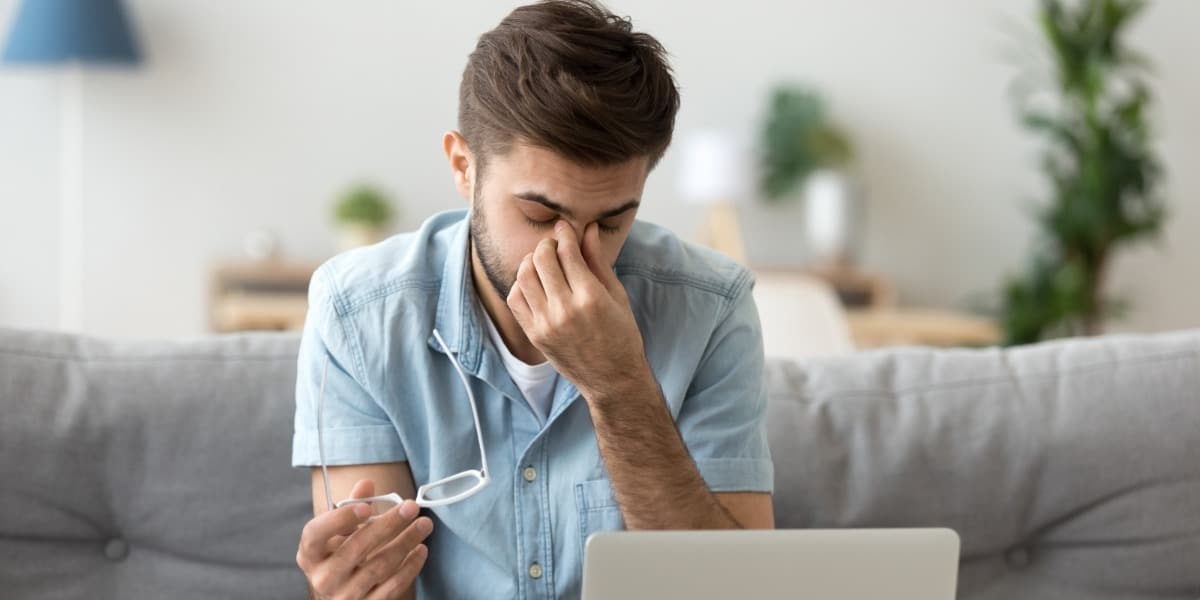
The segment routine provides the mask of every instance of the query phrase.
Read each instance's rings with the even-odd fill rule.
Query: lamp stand
[[[59,257],[59,328],[64,331],[83,332],[83,239],[84,231],[82,166],[83,138],[82,65],[77,61],[69,61],[60,72],[60,172]]]
[[[700,234],[700,238],[703,244],[724,254],[743,264],[746,264],[745,249],[741,233],[741,227],[738,219],[736,206],[731,202],[719,202],[712,204],[709,208],[707,217]]]

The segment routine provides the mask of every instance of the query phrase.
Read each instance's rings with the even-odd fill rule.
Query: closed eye
[[[557,218],[546,220],[535,220],[526,216],[525,219],[528,224],[536,229],[543,230],[552,228],[557,220]],[[601,222],[596,222],[601,233],[612,234],[619,232],[621,228],[620,224],[614,225]]]

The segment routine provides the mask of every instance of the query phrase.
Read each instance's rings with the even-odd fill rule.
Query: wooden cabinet
[[[275,260],[218,262],[212,266],[210,277],[209,316],[211,329],[215,332],[226,332],[256,330],[302,330],[307,309],[307,292],[309,282],[319,263]]]

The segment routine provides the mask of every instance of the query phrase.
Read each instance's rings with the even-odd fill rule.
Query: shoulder
[[[415,231],[397,234],[375,244],[343,252],[328,259],[317,268],[310,283],[309,296],[310,308],[315,304],[326,304],[340,318],[346,318],[372,305],[386,302],[396,295],[419,296],[421,291],[436,294],[440,286],[446,261],[461,227],[465,227],[466,210],[457,210],[439,213],[429,218]]]
[[[616,271],[621,279],[641,278],[656,286],[674,286],[699,294],[711,294],[726,300],[732,300],[744,294],[753,287],[754,279],[751,271],[734,260],[714,250],[683,240],[665,227],[641,221],[636,221],[616,263]]]

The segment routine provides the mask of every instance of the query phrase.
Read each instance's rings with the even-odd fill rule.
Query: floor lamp
[[[747,199],[752,193],[751,170],[748,153],[741,139],[721,131],[705,130],[690,133],[681,140],[678,157],[680,167],[677,176],[677,186],[682,199],[707,210],[699,235],[699,242],[745,264],[747,260],[736,204]]]
[[[82,172],[83,130],[82,72],[83,65],[95,63],[126,65],[138,64],[140,57],[136,42],[120,0],[24,0],[18,9],[0,61],[6,64],[61,67],[60,111],[59,268],[60,287],[59,328],[66,331],[83,331],[83,244],[84,213]]]

